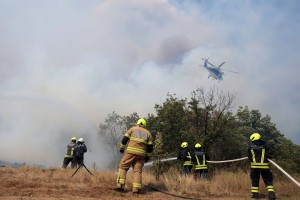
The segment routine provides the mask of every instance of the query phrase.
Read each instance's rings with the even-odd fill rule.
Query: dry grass
[[[128,171],[128,180],[126,186],[127,193],[121,194],[114,191],[116,176],[116,171],[91,171],[96,176],[91,176],[84,168],[79,170],[75,176],[71,177],[74,171],[73,169],[47,169],[33,168],[24,166],[19,168],[7,168],[9,167],[0,168],[0,199],[6,199],[10,200],[15,199],[40,199],[44,200],[59,199],[71,199],[80,200],[85,199],[89,200],[102,199],[154,199],[158,200],[163,199],[176,199],[176,197],[149,189],[154,188],[172,194],[191,198],[206,199],[231,200],[238,200],[249,199],[250,193],[250,183],[249,174],[241,171],[235,172],[228,172],[222,171],[216,174],[208,181],[199,181],[195,182],[193,178],[186,178],[177,174],[175,170],[171,170],[162,177],[160,181],[156,181],[154,176],[150,173],[146,171],[143,175],[143,183],[148,187],[145,187],[146,193],[137,197],[131,195],[132,171]],[[280,199],[293,200],[299,199],[300,195],[300,188],[285,178],[281,178],[280,180],[276,179],[274,183],[277,195]],[[264,184],[261,182],[260,190],[263,195],[266,195]]]

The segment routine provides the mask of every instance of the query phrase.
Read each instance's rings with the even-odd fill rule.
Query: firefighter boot
[[[268,199],[271,200],[276,200],[276,197],[275,192],[269,192],[268,195]]]
[[[259,193],[252,193],[251,200],[258,200],[259,198]]]
[[[113,189],[116,191],[121,192],[125,192],[124,185],[125,184],[118,184],[116,188]]]
[[[133,190],[133,195],[138,195],[143,194],[142,190],[140,189],[136,189],[138,190]]]

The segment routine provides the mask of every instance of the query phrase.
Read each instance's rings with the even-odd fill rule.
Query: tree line
[[[233,111],[236,94],[228,92],[220,91],[216,88],[211,88],[206,92],[202,87],[192,92],[191,98],[179,98],[174,94],[168,93],[165,101],[161,104],[155,104],[155,114],[148,114],[146,117],[133,113],[128,116],[120,116],[114,111],[106,117],[105,121],[99,124],[99,134],[104,137],[117,163],[120,155],[118,151],[120,142],[123,135],[140,117],[144,117],[147,121],[147,129],[152,133],[154,140],[154,159],[160,158],[175,157],[180,150],[180,146],[183,141],[187,141],[192,151],[195,143],[200,143],[210,156],[211,160],[227,160],[239,158],[247,156],[247,150],[250,144],[249,138],[252,133],[256,132],[260,133],[262,137],[269,145],[271,151],[276,162],[290,173],[300,173],[300,146],[295,144],[284,136],[276,127],[276,124],[272,123],[270,115],[262,116],[259,110],[253,110],[246,106],[239,106],[237,110]],[[235,163],[232,164],[219,166],[219,168],[233,167],[237,167]],[[245,162],[241,167],[248,165]]]

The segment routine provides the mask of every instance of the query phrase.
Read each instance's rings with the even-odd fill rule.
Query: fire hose
[[[300,183],[298,182],[290,175],[280,167],[280,166],[270,159],[268,159],[271,164],[272,164],[278,169],[285,175],[294,183],[299,187],[300,187]],[[229,160],[219,161],[206,161],[209,163],[221,163],[234,162],[248,159],[247,157],[243,157],[243,158]],[[175,157],[173,157],[171,158],[160,159],[159,162],[164,162],[178,159]],[[153,160],[152,162],[146,163],[145,166],[152,165],[154,164]]]

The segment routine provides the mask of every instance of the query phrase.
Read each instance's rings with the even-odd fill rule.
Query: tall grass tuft
[[[116,185],[116,170],[104,171],[92,170],[93,176],[90,175],[84,168],[80,169],[72,178],[71,176],[75,170],[70,168],[64,169],[53,168],[49,169],[43,169],[25,166],[17,168],[4,167],[0,168],[0,199],[40,199],[44,200],[57,199],[77,199],[81,200],[86,199],[90,200],[101,199],[108,199],[112,200],[117,199],[154,199],[158,200],[163,199],[174,199],[175,197],[168,194],[192,198],[226,200],[238,200],[249,199],[251,183],[250,182],[249,173],[244,171],[217,171],[210,175],[208,180],[201,180],[195,181],[193,177],[187,177],[180,175],[176,169],[171,168],[157,180],[154,174],[149,171],[145,170],[143,174],[143,183],[145,187],[146,195],[135,197],[131,195],[132,185],[132,170],[128,170],[126,187],[127,193],[122,194],[116,193],[113,189]],[[274,184],[277,195],[280,199],[289,200],[298,200],[300,196],[300,189],[286,178],[277,179],[275,176]],[[267,194],[262,180],[260,186],[260,191],[263,197]],[[300,176],[295,177],[299,182]],[[161,191],[165,193],[157,192]]]

